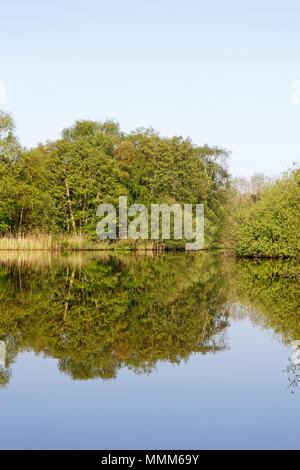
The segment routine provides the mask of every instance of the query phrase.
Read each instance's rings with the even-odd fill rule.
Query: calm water
[[[0,449],[75,448],[86,449],[161,449],[300,448],[300,363],[296,341],[300,339],[299,286],[299,266],[289,262],[234,260],[211,254],[124,255],[118,257],[102,253],[92,253],[58,257],[45,253],[0,253]]]

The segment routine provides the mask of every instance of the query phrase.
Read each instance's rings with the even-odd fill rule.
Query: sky
[[[110,118],[117,120],[126,133],[140,127],[153,127],[163,136],[181,135],[192,139],[195,144],[216,145],[231,151],[229,167],[233,176],[248,176],[258,171],[275,177],[300,160],[299,130],[300,118],[300,71],[300,0],[254,0],[247,2],[235,0],[154,0],[150,1],[138,0],[98,0],[6,1],[0,0],[0,102],[0,108],[13,114],[21,143],[27,147],[58,138],[63,128],[70,126],[78,119],[104,120]]]

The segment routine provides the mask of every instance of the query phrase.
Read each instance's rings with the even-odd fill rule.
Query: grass
[[[0,237],[0,250],[39,250],[64,251],[85,249],[89,242],[88,237],[81,235],[63,235],[41,234],[30,234],[26,235],[18,235],[14,236],[12,235]],[[99,244],[99,248],[104,248],[104,244]]]
[[[119,240],[112,242],[108,240],[93,240],[86,235],[74,234],[47,234],[39,233],[37,234],[33,234],[7,235],[0,237],[0,251],[19,250],[45,250],[58,252],[84,250],[99,250],[122,251],[136,251],[140,250],[147,251],[165,251],[166,247],[156,242],[140,240]]]

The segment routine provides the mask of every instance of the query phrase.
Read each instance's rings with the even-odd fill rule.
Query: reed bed
[[[0,250],[49,250],[54,251],[75,250],[84,249],[84,248],[88,241],[88,237],[81,235],[58,235],[60,236],[49,234],[30,234],[26,235],[6,236],[0,237]]]
[[[56,252],[84,250],[131,251],[144,251],[162,253],[170,250],[166,246],[157,242],[141,240],[117,240],[113,242],[106,240],[93,240],[86,235],[80,234],[52,234],[35,233],[31,234],[9,235],[0,236],[0,251],[27,250],[44,250]]]

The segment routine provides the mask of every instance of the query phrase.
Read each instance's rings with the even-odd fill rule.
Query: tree
[[[300,209],[300,169],[296,168],[285,174],[279,179],[260,185],[260,190],[252,186],[252,191],[247,190],[240,193],[233,189],[227,214],[227,222],[224,232],[224,243],[239,256],[262,257],[297,257],[299,253]]]
[[[20,156],[21,152],[21,148],[19,142],[14,133],[15,129],[14,122],[10,114],[4,112],[0,110],[0,157],[1,167],[3,163],[14,162],[18,160]]]

